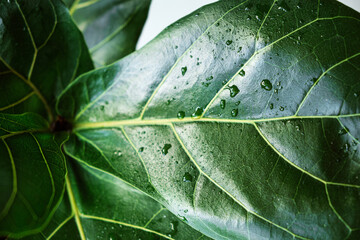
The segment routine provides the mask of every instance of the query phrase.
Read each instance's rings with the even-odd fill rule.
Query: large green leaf
[[[16,0],[8,1],[2,0],[0,4],[0,110],[0,164],[1,168],[0,173],[1,182],[0,187],[0,236],[20,237],[39,232],[46,227],[60,202],[65,188],[65,177],[67,170],[65,165],[64,156],[60,148],[62,144],[67,138],[67,133],[55,134],[50,132],[50,123],[54,118],[54,107],[58,94],[76,77],[86,71],[92,69],[92,63],[85,43],[81,34],[72,21],[67,9],[60,1],[36,0],[32,1]]]
[[[136,44],[144,24],[146,20],[151,0],[78,0],[74,1],[67,1],[71,13],[75,21],[84,35],[94,61],[98,66],[107,65],[127,55],[135,50]]]
[[[65,195],[62,203],[56,212],[53,219],[47,228],[37,235],[32,236],[26,239],[148,239],[208,239],[200,233],[197,232],[184,223],[157,202],[142,192],[112,176],[84,166],[82,167],[73,165],[72,168],[76,175],[71,174],[67,181],[68,194]]]
[[[60,1],[50,0],[36,0],[32,1],[18,0],[0,0],[0,82],[0,111],[8,113],[36,112],[53,121],[53,107],[59,93],[76,77],[92,68],[91,60],[82,36],[71,19],[66,8]]]
[[[39,231],[46,226],[60,202],[64,189],[66,169],[64,158],[59,146],[65,141],[67,135],[61,134],[54,135],[45,132],[48,128],[47,122],[38,115],[28,113],[19,115],[0,114],[0,176],[1,180],[0,189],[1,194],[0,203],[0,236],[20,237],[26,235]]]
[[[111,66],[94,71],[77,79],[62,94],[57,108],[59,113],[75,122],[74,133],[65,147],[65,151],[74,158],[92,167],[113,175],[151,195],[175,214],[184,218],[188,224],[214,239],[284,239],[295,238],[328,239],[359,238],[360,230],[360,134],[359,130],[360,120],[360,14],[335,1],[289,1],[251,0],[243,1],[227,0],[204,7],[169,27],[147,46]]]

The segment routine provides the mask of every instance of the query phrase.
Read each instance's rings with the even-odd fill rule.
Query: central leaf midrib
[[[255,119],[237,119],[215,118],[208,118],[204,117],[200,118],[191,118],[189,117],[181,119],[175,118],[151,119],[142,119],[138,118],[134,119],[129,119],[114,121],[90,122],[75,123],[73,130],[89,129],[108,128],[122,126],[130,126],[159,125],[167,125],[175,123],[184,123],[205,122],[228,123],[251,124],[263,122],[283,121],[290,120],[313,119],[334,119],[356,117],[360,117],[360,113],[354,113],[356,114],[340,115],[314,116],[294,116],[296,115],[275,118]]]

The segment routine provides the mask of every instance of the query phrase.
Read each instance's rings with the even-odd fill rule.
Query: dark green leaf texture
[[[67,181],[74,183],[67,189],[72,189],[70,193],[70,197],[66,194],[61,205],[56,212],[52,221],[46,229],[37,235],[26,238],[29,239],[139,239],[208,239],[200,233],[195,231],[163,207],[157,202],[140,191],[112,176],[86,167],[74,166],[72,167],[76,172],[76,177],[71,173],[72,179]]]
[[[82,32],[89,47],[95,64],[99,66],[107,65],[127,55],[135,50],[136,44],[144,24],[146,20],[151,0],[77,0],[72,3],[68,3],[72,16]]]
[[[85,43],[81,34],[72,21],[67,9],[60,1],[37,0],[33,1],[8,1],[2,0],[0,4],[0,109],[0,174],[1,181],[0,188],[1,195],[0,202],[0,236],[20,237],[38,232],[46,226],[60,203],[65,187],[65,177],[67,170],[65,165],[64,156],[60,148],[62,144],[68,137],[66,133],[56,134],[50,133],[49,122],[53,120],[55,102],[58,95],[75,77],[84,72],[92,69],[92,63]]]
[[[60,150],[60,146],[66,138],[65,134],[55,135],[44,132],[48,127],[46,121],[36,114],[29,113],[20,115],[0,114],[0,176],[1,180],[0,189],[1,194],[0,203],[0,236],[7,236],[20,237],[41,230],[50,219],[60,202],[60,200],[65,188],[64,183],[66,171],[64,156]]]
[[[147,46],[114,64],[82,76],[70,85],[61,96],[58,106],[59,113],[75,122],[74,133],[65,147],[65,151],[74,158],[92,167],[113,175],[149,194],[196,229],[214,239],[358,239],[360,234],[360,128],[360,14],[335,1],[280,1],[260,0],[236,1],[228,0],[204,7],[169,27]]]
[[[72,21],[65,6],[59,1],[41,0],[27,1],[23,0],[13,1],[0,0],[0,7],[0,82],[0,111],[10,113],[36,112],[49,119],[53,119],[55,101],[59,93],[78,75],[92,69],[92,65],[90,57],[82,36]]]

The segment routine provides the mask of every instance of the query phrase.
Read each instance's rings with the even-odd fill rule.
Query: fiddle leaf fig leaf
[[[76,164],[71,167],[72,171],[76,172],[76,175],[71,174],[67,181],[67,185],[68,193],[64,195],[63,200],[47,228],[37,235],[31,236],[25,239],[63,239],[64,237],[68,239],[91,239],[95,238],[108,239],[198,239],[209,239],[190,227],[156,201],[132,186],[106,173],[84,166]]]
[[[46,121],[38,115],[30,113],[19,115],[0,114],[0,156],[1,160],[0,165],[0,176],[1,180],[0,189],[1,194],[0,203],[0,236],[20,237],[37,232],[46,226],[60,202],[64,189],[64,183],[66,171],[64,156],[59,148],[68,136],[65,134],[58,134],[54,135],[47,133],[48,125]]]
[[[150,195],[176,215],[184,219],[189,225],[214,239],[335,239],[358,238],[360,231],[360,144],[359,140],[360,110],[359,86],[360,62],[360,14],[336,1],[289,1],[251,0],[243,1],[227,0],[205,6],[167,28],[154,40],[138,51],[109,66],[83,75],[69,85],[60,96],[57,106],[58,113],[74,122],[73,134],[65,145],[65,152],[79,162],[112,175]]]
[[[65,6],[59,1],[51,0],[37,0],[33,1],[15,0],[7,1],[0,1],[0,73],[0,112],[20,114],[26,112],[35,112],[53,121],[55,100],[59,93],[77,76],[92,69],[92,63],[83,38],[73,22]]]
[[[60,1],[54,0],[12,1],[0,1],[0,106],[0,164],[1,168],[0,173],[1,182],[0,187],[1,196],[0,203],[0,237],[18,238],[39,232],[46,227],[61,201],[65,188],[65,176],[67,172],[64,156],[61,147],[63,143],[68,137],[68,133],[53,133],[49,130],[59,130],[50,126],[54,119],[54,107],[58,94],[73,80],[80,74],[92,69],[92,63],[85,43],[81,34],[72,21],[67,9]]]
[[[98,66],[107,65],[127,55],[135,50],[136,44],[146,20],[151,0],[84,0],[79,1],[68,2],[70,12],[80,29],[83,33],[86,41],[91,53],[94,63]]]

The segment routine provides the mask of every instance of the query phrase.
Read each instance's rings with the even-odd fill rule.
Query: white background
[[[192,12],[204,5],[218,1],[216,0],[152,0],[148,18],[141,35],[138,43],[137,48],[139,48],[143,46],[151,40],[157,35],[166,27],[172,23]],[[338,0],[341,2],[351,7],[360,12],[360,0]]]

